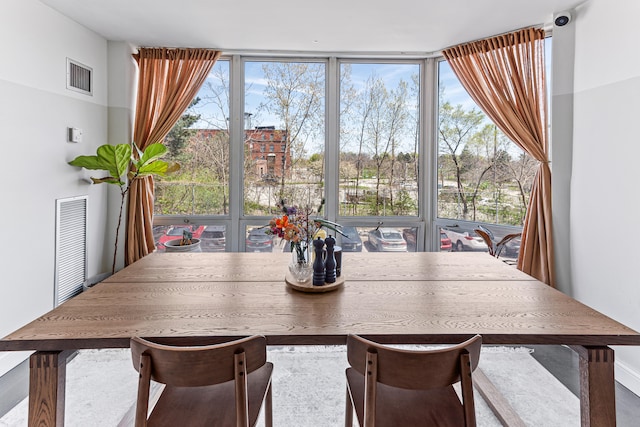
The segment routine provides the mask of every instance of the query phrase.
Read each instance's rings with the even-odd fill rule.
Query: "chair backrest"
[[[500,255],[507,243],[516,238],[521,237],[521,233],[513,233],[505,235],[500,241],[496,241],[493,233],[487,228],[481,225],[477,225],[479,226],[473,231],[478,235],[484,240],[488,247],[488,251],[490,255],[499,258]]]
[[[349,335],[347,341],[347,355],[349,364],[356,370],[367,378],[372,364],[371,359],[373,355],[378,369],[372,374],[377,378],[377,382],[394,387],[416,390],[422,390],[445,387],[461,381],[461,356],[468,357],[471,373],[478,365],[482,341],[481,336],[477,335],[460,344],[440,349],[426,350],[407,350],[389,347],[371,341],[355,335]]]
[[[247,386],[248,374],[266,365],[266,340],[264,336],[254,336],[220,344],[204,346],[171,346],[159,344],[134,336],[130,341],[133,366],[140,373],[136,406],[135,427],[143,427],[147,425],[150,387],[150,380],[176,387],[196,387],[212,385],[233,381],[235,382],[235,405],[237,426],[247,426],[249,422]]]
[[[512,240],[516,238],[520,238],[522,235],[522,233],[512,233],[504,236],[496,245],[496,252],[495,256],[499,258],[499,256],[506,245],[508,243]]]
[[[477,234],[483,239],[488,248],[488,251],[491,256],[495,256],[496,254],[495,242],[493,240],[492,236],[488,233],[486,229],[480,228],[478,228],[473,231]]]
[[[140,373],[141,358],[142,354],[151,358],[150,378],[157,382],[178,387],[193,387],[217,384],[234,380],[236,371],[235,366],[237,355],[244,355],[244,364],[247,374],[263,366],[266,362],[266,340],[264,336],[254,336],[242,339],[215,345],[191,347],[182,347],[157,344],[141,338],[136,337],[132,338],[130,343],[134,368]]]
[[[482,341],[481,337],[477,335],[460,344],[446,348],[430,350],[407,350],[388,347],[351,334],[347,340],[347,353],[349,364],[364,377],[364,427],[376,425],[377,384],[381,383],[392,387],[413,390],[447,389],[460,380],[461,385],[462,405],[458,407],[462,413],[465,426],[472,427],[476,425],[473,391],[472,372],[477,367]]]

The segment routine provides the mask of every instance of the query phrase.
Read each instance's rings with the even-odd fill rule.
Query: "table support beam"
[[[29,406],[28,427],[62,427],[64,423],[65,395],[66,361],[72,351],[38,351],[30,356],[30,375]]]
[[[473,373],[473,384],[494,414],[504,427],[526,427],[525,423],[513,408],[508,401],[500,392],[479,367]]]
[[[614,351],[606,346],[572,346],[573,350],[577,352],[579,359],[580,381],[581,423],[582,427],[614,427],[616,424],[614,359]]]

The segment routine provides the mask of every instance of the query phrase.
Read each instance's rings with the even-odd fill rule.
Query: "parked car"
[[[472,231],[454,230],[443,228],[442,230],[451,241],[452,245],[452,251],[456,251],[460,252],[465,251],[488,251],[488,247],[483,238]]]
[[[156,242],[158,242],[160,238],[164,235],[169,227],[169,226],[164,225],[160,225],[158,226],[153,226],[153,229],[152,229],[155,243]]]
[[[201,241],[201,245],[202,251],[207,252],[224,252],[226,249],[225,226],[206,226],[200,237]]]
[[[521,238],[519,237],[511,240],[505,244],[503,249],[500,255],[505,257],[512,258],[518,258],[519,254],[521,242]]]
[[[440,235],[440,251],[443,252],[448,251],[452,251],[452,242],[445,232],[441,230]]]
[[[343,252],[362,252],[362,241],[357,231],[356,227],[348,226],[344,226],[340,231],[348,237],[342,236],[342,240],[341,245]]]
[[[272,235],[266,234],[267,228],[261,227],[263,228],[255,228],[250,231],[246,239],[246,252],[273,252],[273,239]]]
[[[192,232],[192,238],[200,238],[205,226],[187,225],[180,225],[178,226],[170,226],[167,230],[165,234],[161,236],[156,243],[157,248],[161,250],[165,250],[165,242],[172,240],[181,239],[185,230]]]
[[[400,231],[390,228],[376,228],[368,232],[368,241],[372,248],[378,251],[384,252],[386,251],[403,252],[407,252],[407,244]]]

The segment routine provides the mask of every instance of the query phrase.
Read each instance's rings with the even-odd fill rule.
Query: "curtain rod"
[[[220,49],[223,55],[241,55],[264,56],[301,57],[310,58],[314,57],[363,58],[400,59],[421,59],[437,57],[442,55],[440,51],[421,52],[411,51],[317,51],[287,50],[269,50],[233,49]]]
[[[505,35],[517,32],[524,29],[535,28],[541,29],[545,31],[545,36],[549,36],[551,32],[551,29],[543,24],[538,24],[534,25],[530,25],[523,27],[511,30],[485,37],[460,43],[443,48],[440,52],[441,52],[450,48],[468,44],[470,44],[490,39],[495,37],[499,37]]]
[[[446,49],[452,47],[475,42],[519,31],[528,28],[539,28],[544,30],[546,36],[550,36],[552,32],[552,25],[547,25],[539,24],[537,25],[531,25],[512,30],[486,37],[460,43],[435,51],[326,51],[281,50],[275,49],[229,49],[212,47],[205,49],[219,50],[223,56],[242,55],[240,56],[289,57],[312,58],[322,58],[333,57],[351,59],[356,59],[360,58],[367,59],[425,59],[443,57],[442,52]],[[166,47],[170,49],[188,48],[190,47]],[[136,48],[147,47],[149,46],[139,46]]]

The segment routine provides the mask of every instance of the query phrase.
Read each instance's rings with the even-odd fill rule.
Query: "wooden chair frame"
[[[161,405],[171,405],[171,411],[178,411],[183,407],[189,407],[188,413],[183,416],[199,414],[198,425],[210,425],[214,420],[205,420],[203,415],[189,406],[192,397],[208,393],[212,398],[209,406],[213,408],[216,398],[226,397],[230,392],[234,398],[226,398],[223,405],[225,409],[235,403],[235,415],[228,414],[229,411],[219,410],[213,414],[217,425],[247,427],[255,424],[261,405],[265,405],[266,427],[272,427],[272,405],[271,376],[273,365],[266,361],[266,339],[262,336],[254,336],[217,345],[190,347],[170,346],[156,343],[137,337],[132,338],[130,342],[134,368],[140,373],[136,408],[135,427],[146,427],[155,410]],[[164,400],[161,395],[155,406],[149,412],[150,380],[166,385],[163,394],[169,392],[170,397]],[[177,404],[172,401],[177,395],[183,399]],[[250,413],[250,402],[255,402],[255,406]],[[233,393],[229,382],[233,382]]]
[[[477,234],[484,240],[488,247],[488,251],[490,255],[499,258],[502,251],[508,242],[509,243],[513,239],[521,237],[521,233],[513,233],[505,235],[501,240],[496,242],[493,233],[487,228],[481,225],[473,231]]]
[[[394,398],[394,394],[404,396],[398,398],[396,403],[403,405],[407,397],[414,395],[419,399],[426,397],[439,400],[431,404],[434,408],[440,404],[444,416],[447,411],[458,412],[452,417],[442,417],[459,421],[445,421],[444,425],[462,425],[470,427],[476,426],[472,374],[478,364],[482,341],[481,337],[477,335],[460,344],[445,348],[432,350],[407,350],[388,347],[355,335],[349,335],[347,341],[347,355],[350,366],[347,370],[347,382],[345,426],[352,427],[354,408],[361,427],[376,427],[377,423],[383,422],[384,426],[391,425],[408,425],[406,420],[380,420],[389,414],[378,414],[377,407],[385,402],[380,399]],[[425,410],[424,404],[420,403],[421,409],[408,403],[403,410],[408,419]],[[459,400],[451,385],[461,382],[461,399]],[[357,396],[363,395],[364,401],[362,405]],[[380,394],[380,387],[383,387],[384,395]],[[364,382],[364,391],[362,392],[362,382]]]

